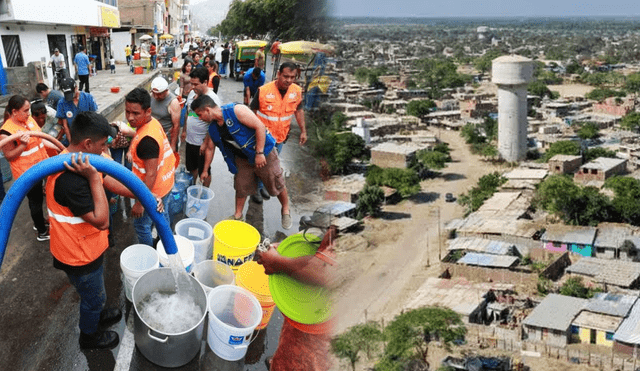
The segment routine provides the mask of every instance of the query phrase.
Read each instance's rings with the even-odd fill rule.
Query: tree
[[[350,332],[346,332],[331,339],[331,349],[334,354],[340,359],[347,359],[351,365],[352,371],[355,371],[355,366],[357,362],[360,358],[358,354],[360,350],[359,346],[355,338],[351,336]]]
[[[375,217],[379,216],[381,210],[381,206],[384,201],[384,192],[379,186],[375,185],[365,185],[361,192],[359,194],[357,204],[357,208],[358,216],[361,217],[368,215]]]
[[[499,186],[505,183],[507,179],[497,172],[493,172],[495,173],[487,174],[480,178],[477,185],[470,190],[468,194],[461,194],[457,202],[466,207],[468,212],[473,212],[479,209],[485,201],[491,197],[497,190]]]
[[[543,81],[537,80],[533,82],[531,82],[528,86],[528,92],[532,95],[542,97],[546,96],[551,97],[553,95],[551,91]]]
[[[585,93],[585,98],[600,101],[602,101],[610,97],[622,97],[627,96],[625,92],[607,88],[596,88],[586,94]]]
[[[384,331],[387,343],[381,362],[376,365],[376,369],[395,370],[412,361],[418,361],[429,368],[428,357],[430,342],[438,340],[448,351],[455,340],[463,339],[466,333],[466,329],[459,315],[449,308],[429,307],[424,307],[405,312],[395,318]]]
[[[627,92],[632,93],[636,93],[640,92],[640,73],[633,73],[626,76],[626,79],[624,87]]]
[[[560,175],[552,175],[545,179],[539,186],[537,192],[537,202],[543,209],[555,214],[560,213],[566,208],[566,205],[571,203],[580,195],[580,189],[568,176]]]
[[[490,71],[492,67],[492,61],[498,57],[505,54],[502,50],[493,48],[488,50],[487,50],[485,54],[477,59],[474,64],[475,68],[482,73]]]
[[[599,137],[600,136],[599,132],[599,128],[595,123],[591,122],[588,122],[583,125],[579,129],[577,134],[580,138],[584,140],[589,139],[595,139]]]
[[[412,169],[388,168],[381,168],[374,165],[370,167],[366,177],[366,182],[370,185],[387,186],[396,189],[402,197],[408,197],[416,193],[420,190],[420,179],[416,171]]]
[[[613,190],[615,196],[612,201],[612,204],[615,211],[624,222],[629,223],[636,226],[640,225],[640,205],[637,201],[640,196],[640,181],[630,177],[615,176],[606,180],[604,187]]]
[[[330,130],[325,132],[318,142],[314,142],[313,146],[315,154],[326,160],[333,174],[340,174],[345,173],[350,162],[355,158],[365,158],[369,156],[363,139],[357,135],[350,132],[343,132],[337,133]]]
[[[431,108],[435,108],[436,104],[431,100],[413,100],[408,103],[406,107],[406,111],[408,115],[414,116],[416,117],[420,117],[427,114],[431,111]]]
[[[370,321],[366,323],[356,325],[351,327],[344,333],[334,337],[331,341],[331,347],[332,351],[338,358],[347,359],[350,363],[353,371],[355,369],[356,362],[360,359],[359,353],[363,351],[366,353],[368,359],[371,359],[380,342],[384,339],[378,323]]]
[[[587,163],[597,158],[602,157],[613,158],[617,158],[617,153],[614,151],[601,147],[596,147],[594,148],[590,148],[585,150],[584,154],[585,162]]]
[[[441,152],[430,150],[422,150],[418,152],[417,156],[420,162],[421,162],[425,165],[430,169],[439,170],[444,168],[449,157],[449,156]]]
[[[552,143],[549,148],[545,153],[543,158],[543,162],[547,162],[554,156],[558,154],[569,155],[580,155],[580,144],[572,141],[557,141],[559,142]]]
[[[632,131],[637,131],[640,127],[640,113],[638,112],[633,111],[624,116],[621,122],[621,127]]]

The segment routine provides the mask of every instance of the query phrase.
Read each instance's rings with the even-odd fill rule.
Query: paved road
[[[112,351],[81,351],[77,343],[79,332],[77,325],[79,298],[64,273],[53,268],[48,242],[36,242],[26,200],[22,203],[14,222],[0,274],[0,370],[155,370],[162,369],[150,363],[135,349],[132,332],[132,307],[124,295],[119,264],[119,256],[123,249],[135,243],[135,234],[129,219],[130,206],[122,199],[114,218],[115,246],[107,250],[105,257],[105,276],[109,305],[118,306],[125,312],[125,318],[112,328],[120,333],[121,345]],[[318,200],[319,183],[314,159],[309,156],[307,149],[297,145],[298,126],[294,125],[292,140],[285,147],[282,163],[286,171],[292,203],[293,228],[288,232],[280,228],[280,205],[275,197],[261,205],[248,202],[245,210],[248,222],[254,225],[262,234],[273,238],[278,231],[288,234],[295,232],[300,213],[313,210]],[[263,332],[251,346],[244,362],[227,362],[219,359],[203,341],[200,353],[191,363],[175,370],[264,370],[263,361],[266,355],[274,353],[283,317],[276,311],[267,330]],[[134,87],[140,85],[147,87],[153,75],[129,75],[121,67],[116,75],[110,75],[108,71],[100,71],[98,76],[92,78],[91,85],[102,112],[112,111],[110,119],[117,117],[124,95]],[[212,170],[213,180],[211,187],[216,194],[206,220],[213,225],[233,212],[232,178],[220,156],[217,152]],[[242,83],[226,79],[221,82],[220,95],[224,102],[241,101]],[[110,86],[120,86],[120,94],[109,93]],[[4,184],[7,189],[14,182],[9,182]]]

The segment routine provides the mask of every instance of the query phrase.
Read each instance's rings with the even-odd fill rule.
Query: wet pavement
[[[48,242],[37,242],[26,202],[23,201],[14,222],[0,273],[0,370],[160,370],[164,369],[146,360],[135,346],[133,335],[133,307],[125,297],[119,258],[120,254],[127,246],[137,243],[130,217],[130,203],[121,197],[118,211],[114,216],[113,225],[115,244],[105,252],[105,282],[108,300],[107,305],[120,307],[126,316],[110,329],[119,332],[121,344],[111,351],[98,350],[88,351],[79,350],[78,312],[79,298],[63,272],[53,268]],[[293,227],[287,232],[280,227],[280,204],[275,197],[261,205],[248,201],[245,207],[246,221],[256,227],[262,236],[277,240],[296,232],[300,216],[312,212],[320,201],[320,185],[318,168],[308,149],[298,145],[299,128],[292,123],[292,137],[285,146],[281,160],[285,173],[291,204]],[[225,361],[216,356],[207,345],[205,332],[199,354],[189,364],[172,370],[265,370],[264,359],[275,352],[283,318],[276,308],[267,330],[261,331],[249,348],[244,360],[236,362]],[[155,74],[132,75],[125,72],[125,68],[118,64],[118,74],[112,75],[104,70],[91,79],[92,93],[98,103],[100,112],[112,120],[122,115],[124,95],[136,86],[148,86]],[[233,213],[234,207],[233,177],[228,171],[220,153],[216,152],[212,166],[212,189],[215,194],[206,219],[212,226]],[[222,79],[219,94],[224,103],[242,101],[242,82],[236,82],[231,79]],[[120,93],[110,93],[111,86],[120,86]],[[162,70],[164,76],[173,77],[172,71]],[[9,189],[13,181],[5,183],[5,189]]]

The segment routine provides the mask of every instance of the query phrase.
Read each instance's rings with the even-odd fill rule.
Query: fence
[[[575,364],[579,364],[597,367],[601,370],[612,371],[637,371],[640,367],[640,359],[629,356],[625,356],[614,353],[613,349],[609,349],[609,353],[596,352],[592,352],[588,350],[572,349],[570,347],[560,348],[540,343],[526,342],[519,340],[520,332],[517,330],[513,330],[497,327],[491,327],[468,324],[466,326],[468,330],[467,338],[468,342],[480,348],[489,348],[501,350],[508,352],[518,352],[523,351],[539,353],[541,357],[553,358]]]

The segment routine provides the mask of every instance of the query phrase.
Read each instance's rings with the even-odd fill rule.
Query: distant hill
[[[200,33],[204,35],[208,29],[220,23],[226,16],[231,0],[200,0],[202,1],[192,0],[190,7],[193,17],[192,22],[198,26]]]

